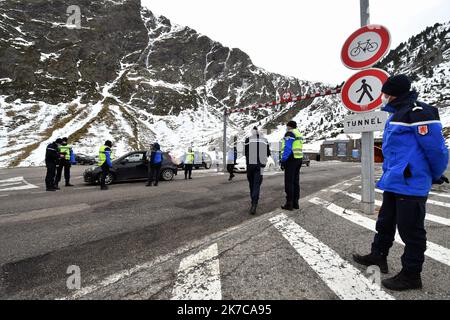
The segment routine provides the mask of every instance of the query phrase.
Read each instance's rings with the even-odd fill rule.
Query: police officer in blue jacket
[[[426,233],[424,224],[428,194],[433,184],[439,184],[448,183],[448,179],[443,175],[448,165],[449,155],[442,132],[442,126],[437,109],[426,104],[417,101],[418,95],[415,91],[411,91],[411,82],[406,75],[398,75],[389,78],[382,88],[384,110],[392,114],[386,124],[383,139],[383,175],[377,186],[384,191],[382,204],[376,226],[377,233],[372,244],[371,254],[364,256],[353,254],[354,261],[366,266],[378,265],[382,273],[388,273],[387,256],[392,247],[397,227],[401,238],[405,244],[404,252],[401,258],[402,266],[401,272],[392,278],[382,281],[383,286],[391,290],[400,291],[422,288],[421,274],[424,261],[424,253],[426,249]]]
[[[147,186],[152,186],[153,180],[154,182],[154,186],[157,186],[159,181],[163,157],[162,151],[160,150],[160,146],[158,143],[154,143],[152,146],[151,152],[149,157],[148,172],[148,181],[146,185]]]

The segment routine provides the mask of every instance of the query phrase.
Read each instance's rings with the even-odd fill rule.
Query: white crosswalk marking
[[[13,177],[15,178],[11,178],[0,180],[0,192],[9,191],[15,191],[33,189],[38,188],[38,187],[34,185],[29,183],[22,177]]]
[[[376,221],[369,218],[363,216],[357,213],[350,210],[345,209],[334,204],[326,201],[319,198],[313,198],[308,201],[322,207],[335,214],[363,227],[372,231],[376,232]],[[431,258],[448,266],[450,266],[450,250],[437,244],[431,242],[427,242],[427,250],[425,253],[425,255]],[[404,245],[404,244],[397,232],[395,238],[395,242]]]
[[[269,219],[274,225],[309,265],[336,294],[340,299],[353,300],[393,300],[394,298],[381,289],[377,284],[373,283],[363,275],[360,271],[344,260],[334,251],[284,215],[284,214]]]
[[[430,191],[429,194],[434,195],[440,197],[450,198],[450,194],[443,193],[439,192],[436,192]]]
[[[439,201],[433,200],[428,199],[427,202],[427,203],[438,206],[450,208],[450,204],[448,203],[443,202]],[[378,193],[384,193],[384,191],[379,189],[374,190]]]
[[[427,213],[425,217],[426,220],[444,225],[449,226],[450,226],[450,219]],[[355,199],[361,201],[361,196],[357,194],[353,193],[351,193],[338,189],[332,189],[331,192],[336,193],[340,193],[346,195]],[[375,200],[375,205],[381,208],[382,202],[383,201]]]
[[[196,254],[187,257],[181,261],[173,293],[172,300],[222,300],[220,273],[218,254],[218,247],[216,243],[206,249]]]

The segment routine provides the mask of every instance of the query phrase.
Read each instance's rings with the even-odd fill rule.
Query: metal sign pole
[[[362,186],[362,209],[365,214],[374,214],[375,210],[375,188],[374,165],[374,132],[363,132],[362,135],[361,145],[362,151],[361,157],[362,167],[362,176],[361,180]],[[370,22],[369,0],[360,0],[361,18],[361,27],[367,26]]]
[[[224,112],[224,116],[223,135],[223,172],[226,172],[227,166],[227,125],[227,110],[225,107]]]

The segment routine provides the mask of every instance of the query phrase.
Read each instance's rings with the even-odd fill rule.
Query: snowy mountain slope
[[[137,0],[111,1],[95,1],[79,0],[70,2],[81,7],[82,13],[81,30],[65,25],[67,2],[60,0],[38,0],[26,3],[18,0],[0,2],[0,99],[1,109],[0,166],[25,166],[42,164],[46,145],[58,137],[69,136],[78,152],[93,154],[106,138],[115,141],[116,154],[148,146],[152,141],[159,141],[166,150],[179,150],[191,145],[203,149],[219,146],[222,135],[223,111],[225,107],[241,107],[257,103],[276,100],[286,89],[298,94],[313,92],[325,86],[270,73],[253,65],[248,55],[238,49],[227,48],[190,28],[172,24],[167,18],[155,16]],[[295,105],[289,105],[275,111],[268,108],[245,115],[230,116],[229,135],[245,132],[254,123],[268,124],[289,111]]]

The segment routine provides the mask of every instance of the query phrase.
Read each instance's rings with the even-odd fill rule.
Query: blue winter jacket
[[[449,155],[442,132],[442,126],[437,108],[432,107],[424,103],[417,101],[418,95],[415,91],[397,98],[386,106],[383,110],[393,114],[388,120],[386,124],[383,139],[383,154],[384,158],[383,169],[383,175],[377,185],[382,190],[409,196],[428,196],[433,181],[438,180],[446,170],[449,159]]]

